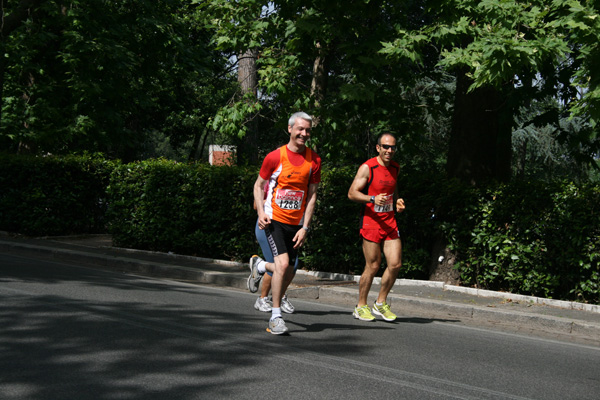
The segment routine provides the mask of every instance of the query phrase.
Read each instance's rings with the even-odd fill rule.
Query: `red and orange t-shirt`
[[[264,207],[265,213],[272,219],[279,222],[292,225],[303,225],[304,214],[306,207],[309,184],[319,183],[321,179],[320,173],[321,159],[315,152],[308,148],[302,153],[295,153],[289,150],[286,145],[274,150],[266,156],[261,167],[260,176],[268,182],[268,189]]]

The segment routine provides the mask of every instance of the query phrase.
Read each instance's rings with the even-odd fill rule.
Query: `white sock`
[[[266,271],[266,261],[262,260],[260,260],[257,264],[257,269],[260,274],[264,274]]]
[[[281,311],[281,310],[278,306],[278,308],[273,307],[272,310],[272,315],[270,319],[270,320],[274,320],[274,319],[282,316]]]
[[[375,304],[378,306],[382,306],[383,304],[384,303],[380,303],[376,301]]]

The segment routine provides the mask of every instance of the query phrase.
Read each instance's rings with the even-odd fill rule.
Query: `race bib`
[[[275,198],[275,202],[281,209],[292,210],[297,210],[301,209],[304,195],[304,191],[297,190],[283,189],[278,189]]]
[[[378,213],[385,213],[389,212],[393,210],[393,196],[388,196],[386,199],[385,203],[382,205],[374,205],[374,211]]]

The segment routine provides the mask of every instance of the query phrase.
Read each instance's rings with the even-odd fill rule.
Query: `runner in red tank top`
[[[398,163],[392,160],[396,150],[396,140],[393,135],[386,133],[379,136],[376,147],[378,156],[369,160],[360,166],[349,191],[348,196],[350,200],[363,204],[361,215],[360,233],[363,239],[362,247],[366,263],[364,271],[360,278],[358,303],[353,313],[354,317],[366,321],[371,321],[375,319],[374,314],[380,316],[387,321],[394,321],[397,317],[391,311],[386,301],[389,293],[394,284],[401,266],[402,247],[394,212],[402,212],[405,208],[403,199],[398,198],[397,187]],[[367,304],[367,299],[373,280],[381,265],[382,255],[382,248],[387,262],[387,267],[381,280],[381,287],[376,301],[372,309],[373,315]]]

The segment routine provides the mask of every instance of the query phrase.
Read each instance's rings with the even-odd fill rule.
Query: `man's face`
[[[290,134],[290,140],[294,142],[300,146],[305,146],[307,141],[310,137],[311,129],[311,123],[301,118],[297,118],[293,126],[288,126],[288,130]]]
[[[377,150],[381,159],[386,163],[392,160],[396,150],[396,141],[393,136],[388,135],[384,135],[381,139],[381,144],[377,144]]]

